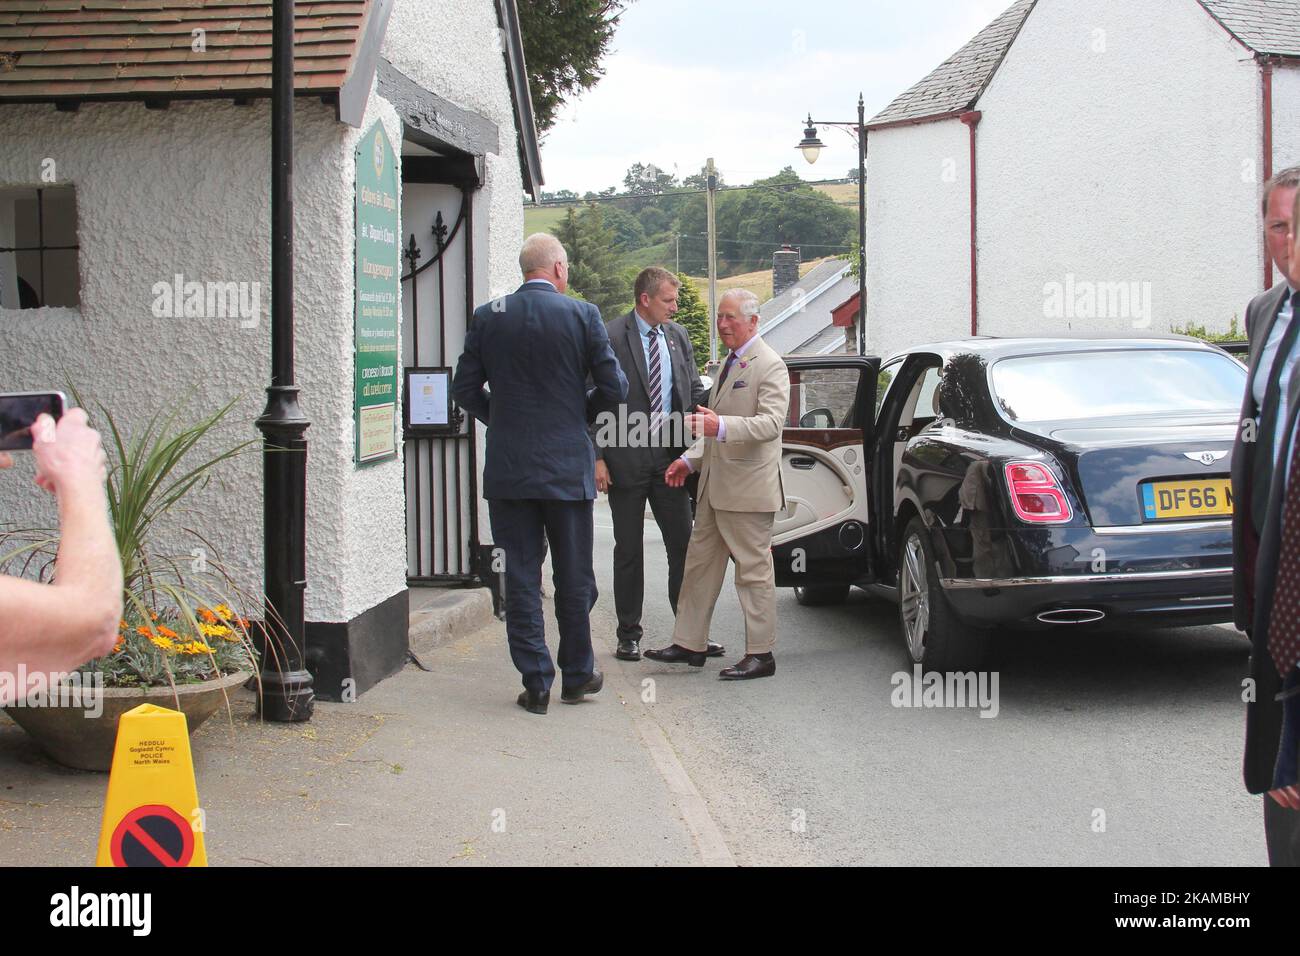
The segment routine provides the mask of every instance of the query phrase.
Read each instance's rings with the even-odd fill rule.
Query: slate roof
[[[1295,0],[1199,0],[1202,6],[1237,39],[1254,52],[1261,54],[1300,57],[1300,4]]]
[[[969,42],[919,82],[897,97],[868,123],[869,127],[935,118],[972,109],[999,66],[1037,0],[1018,0]],[[1208,13],[1247,48],[1261,55],[1300,57],[1300,0],[1196,0]]]
[[[842,259],[830,258],[816,266],[781,294],[760,306],[760,333],[766,342],[781,354],[792,354],[833,324],[832,310],[858,287],[858,280],[849,274],[850,263]],[[837,329],[842,338],[844,329]]]
[[[173,98],[207,95],[268,95],[271,89],[271,0],[5,0],[0,6],[0,101]],[[360,47],[367,14],[375,0],[297,0],[295,7],[295,87],[298,92],[336,92],[347,82]],[[195,29],[203,29],[206,51],[192,50]]]
[[[870,120],[868,127],[904,121],[924,119],[971,109],[996,71],[1037,0],[1018,0],[965,45],[919,82],[894,99],[885,109]]]

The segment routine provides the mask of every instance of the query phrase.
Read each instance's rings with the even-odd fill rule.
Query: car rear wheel
[[[939,587],[928,531],[920,518],[913,517],[908,523],[902,537],[898,566],[900,620],[910,655],[927,672],[978,670],[982,666],[987,646],[987,632],[964,623],[956,616]]]
[[[794,590],[796,599],[800,605],[809,606],[820,606],[840,604],[846,600],[849,592],[849,585],[829,585],[827,586],[796,586]]]

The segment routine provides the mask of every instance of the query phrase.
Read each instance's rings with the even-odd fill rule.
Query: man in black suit
[[[1275,865],[1300,865],[1300,798],[1293,773],[1284,772],[1296,755],[1284,751],[1282,690],[1296,686],[1296,673],[1284,678],[1268,646],[1269,621],[1278,578],[1285,476],[1290,460],[1291,434],[1300,396],[1300,375],[1292,374],[1300,351],[1300,295],[1300,258],[1293,250],[1297,198],[1300,193],[1300,166],[1277,173],[1265,186],[1263,202],[1267,251],[1282,278],[1274,287],[1253,299],[1246,312],[1246,326],[1250,344],[1250,362],[1241,420],[1233,452],[1234,623],[1252,637],[1251,688],[1248,695],[1244,769],[1245,784],[1251,793],[1264,793],[1264,822],[1270,862]]]
[[[606,402],[621,402],[628,386],[613,353],[597,307],[566,296],[568,265],[566,252],[554,236],[539,233],[526,238],[519,257],[525,281],[515,292],[476,309],[454,377],[453,394],[458,404],[488,426],[483,482],[494,541],[504,553],[506,623],[511,655],[525,688],[516,702],[533,714],[546,714],[555,670],[545,639],[540,593],[542,562],[548,541],[554,570],[555,610],[560,637],[557,659],[563,676],[562,701],[573,704],[602,689],[604,677],[595,669],[588,616],[597,599],[593,562],[594,457],[587,426],[589,405],[597,393]]]
[[[691,506],[686,488],[669,488],[663,479],[667,466],[684,452],[688,442],[682,416],[694,410],[707,394],[699,375],[688,333],[671,319],[678,310],[679,279],[666,269],[651,267],[641,271],[634,284],[634,309],[608,324],[611,346],[630,385],[625,404],[602,408],[593,430],[596,447],[595,479],[597,490],[608,494],[614,533],[614,591],[618,624],[616,657],[624,660],[639,661],[644,588],[643,530],[647,501],[661,531],[668,562],[668,600],[675,614],[687,549],[692,530]],[[708,653],[721,656],[725,649],[711,642]]]

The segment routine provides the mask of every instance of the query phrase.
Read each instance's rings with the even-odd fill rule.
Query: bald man
[[[564,248],[555,237],[540,232],[525,239],[519,258],[525,282],[514,292],[475,310],[453,381],[455,401],[488,427],[483,486],[495,546],[504,552],[506,626],[511,655],[524,687],[516,702],[532,714],[546,714],[556,669],[545,640],[540,590],[545,544],[549,543],[554,571],[555,612],[560,635],[557,660],[563,678],[562,701],[575,704],[602,689],[603,677],[595,668],[588,616],[598,597],[593,566],[594,449],[588,432],[589,375],[603,401],[616,404],[626,399],[627,381],[611,348],[599,311],[594,305],[566,296],[568,263]]]
[[[781,357],[758,336],[758,301],[747,290],[730,290],[719,301],[716,322],[720,341],[731,350],[707,401],[685,423],[699,439],[665,471],[665,483],[680,488],[692,471],[700,474],[695,524],[688,547],[672,645],[644,652],[648,660],[704,666],[712,614],[723,583],[729,556],[735,560],[735,585],[744,617],[746,652],[739,662],[718,672],[721,680],[747,680],[775,675],[776,610],[774,572],[770,547],[774,513],[785,508],[781,470],[781,439],[788,412],[790,390],[789,373]]]

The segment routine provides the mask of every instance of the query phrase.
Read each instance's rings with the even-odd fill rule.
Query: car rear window
[[[989,373],[993,397],[1003,415],[1012,422],[1040,422],[1173,413],[1238,412],[1245,392],[1246,368],[1224,353],[1178,349],[1135,349],[1129,350],[1086,351],[1007,358],[994,363]]]

